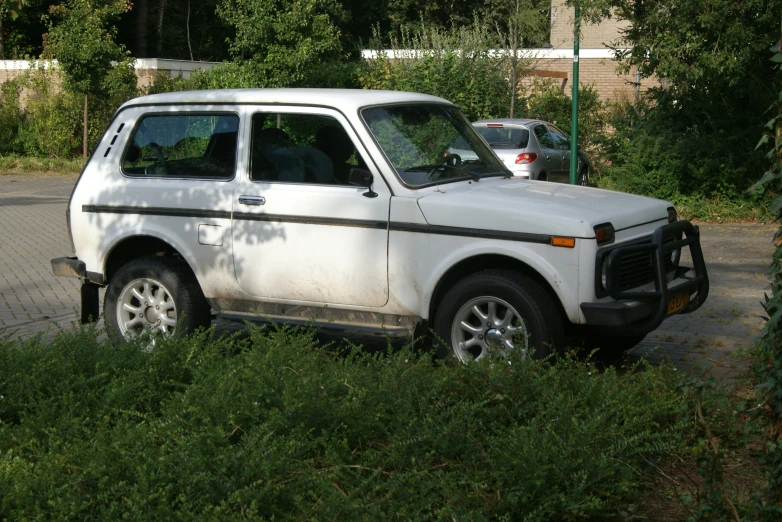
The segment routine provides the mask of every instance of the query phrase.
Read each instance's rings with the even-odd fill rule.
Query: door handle
[[[552,159],[550,158],[552,157],[547,155],[546,158],[548,160]]]
[[[264,197],[260,196],[249,196],[243,195],[238,198],[239,203],[244,205],[259,206],[264,205],[266,201]]]

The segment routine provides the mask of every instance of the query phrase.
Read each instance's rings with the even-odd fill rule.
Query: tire
[[[146,257],[133,260],[122,266],[111,279],[106,290],[104,305],[104,315],[111,339],[118,343],[145,331],[158,331],[166,335],[172,334],[176,325],[177,332],[187,334],[202,326],[208,327],[211,320],[210,306],[206,301],[194,276],[187,264],[169,258],[159,257]]]
[[[538,176],[537,180],[540,181],[548,181],[546,173],[542,173]]]
[[[589,174],[588,169],[584,168],[579,173],[576,184],[582,186],[589,186]]]
[[[538,359],[564,346],[562,321],[558,309],[546,291],[532,279],[516,272],[505,270],[486,270],[467,277],[456,284],[444,296],[435,315],[434,330],[436,336],[437,356],[442,359],[452,354],[463,363],[480,359],[494,351],[504,356],[509,350],[521,349],[526,353],[529,348],[535,348],[534,355]]]

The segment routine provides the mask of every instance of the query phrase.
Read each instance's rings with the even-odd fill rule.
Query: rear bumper
[[[59,258],[51,259],[52,270],[54,275],[60,277],[67,277],[86,278],[86,264],[82,261],[75,257],[63,257]]]
[[[52,271],[55,276],[62,277],[70,277],[79,278],[100,285],[106,284],[103,274],[94,272],[87,271],[85,262],[80,260],[76,257],[62,257],[51,259]]]
[[[603,261],[606,265],[606,291],[615,301],[592,303],[584,303],[580,305],[588,324],[602,327],[606,330],[615,330],[618,335],[644,335],[656,329],[668,315],[689,313],[698,309],[706,300],[709,290],[709,280],[700,244],[699,228],[686,221],[678,221],[658,228],[653,234],[650,243],[638,244],[614,248]],[[624,291],[620,289],[622,257],[629,254],[635,254],[648,250],[654,276],[653,289]],[[683,248],[689,248],[694,267],[678,266],[678,254],[672,270],[667,272],[665,259]],[[672,297],[685,295],[689,298],[681,308],[669,310]],[[597,270],[602,271],[603,267],[598,265]]]

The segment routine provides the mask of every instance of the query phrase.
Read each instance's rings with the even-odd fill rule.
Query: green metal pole
[[[577,184],[578,152],[578,115],[579,55],[580,25],[580,14],[578,5],[576,3],[574,17],[574,37],[573,60],[572,89],[571,131],[570,142],[571,151],[570,162],[570,184]]]

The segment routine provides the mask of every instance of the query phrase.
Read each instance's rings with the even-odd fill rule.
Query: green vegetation
[[[82,169],[85,163],[84,159],[80,157],[72,158],[42,158],[26,156],[12,155],[0,155],[0,175],[5,173],[32,172],[53,172],[62,174],[71,173],[79,173]]]
[[[767,487],[765,493],[765,514],[768,520],[778,520],[782,515],[782,445],[782,346],[780,342],[782,338],[782,228],[779,228],[774,237],[776,248],[770,272],[771,288],[770,295],[766,295],[763,305],[767,318],[767,322],[757,344],[758,357],[757,372],[764,401],[758,406],[768,423],[765,460],[770,471],[767,475]],[[778,220],[782,215],[782,175],[782,72],[779,65],[782,61],[782,38],[770,50],[773,54],[771,60],[776,66],[776,81],[774,85],[779,92],[779,96],[771,107],[773,118],[768,121],[764,134],[757,146],[761,150],[768,150],[767,157],[775,163],[763,176],[753,188],[762,194],[770,190],[777,194],[769,208]]]
[[[209,333],[157,341],[153,350],[145,351],[146,341],[117,346],[98,340],[94,329],[59,334],[51,344],[35,338],[20,344],[0,341],[0,519],[132,519],[211,520],[256,519],[465,519],[550,520],[603,519],[632,509],[653,468],[673,456],[696,452],[701,429],[692,414],[696,399],[715,433],[727,444],[744,436],[731,426],[736,406],[691,384],[678,389],[679,375],[671,366],[599,370],[592,361],[567,356],[553,361],[523,360],[515,356],[469,365],[436,365],[426,356],[404,349],[371,355],[351,346],[320,347],[308,331],[288,329],[266,331],[252,327],[247,337],[212,339]]]

